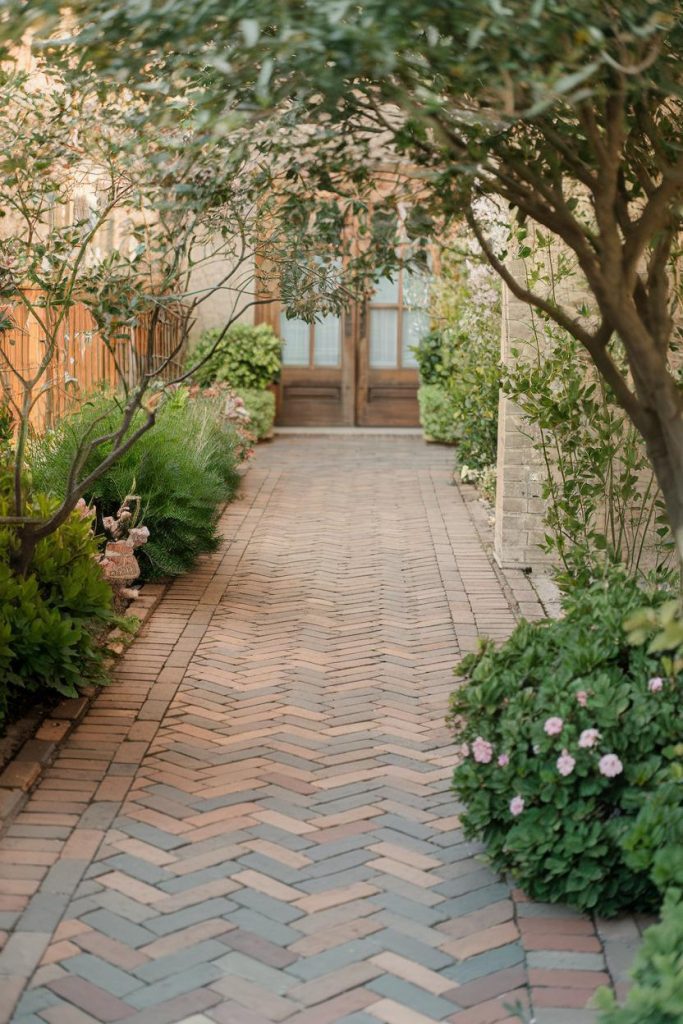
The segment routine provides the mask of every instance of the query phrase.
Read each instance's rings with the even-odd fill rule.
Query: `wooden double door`
[[[260,308],[259,318],[270,324],[283,341],[283,368],[279,387],[277,423],[288,426],[330,426],[405,427],[419,425],[417,398],[418,378],[417,365],[412,348],[429,328],[428,313],[408,302],[410,283],[406,272],[401,272],[394,280],[384,279],[377,287],[369,302],[352,308],[340,317],[330,316],[312,325],[300,320],[287,319],[277,302]]]

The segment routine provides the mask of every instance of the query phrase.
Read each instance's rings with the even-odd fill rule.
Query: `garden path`
[[[449,780],[455,755],[444,722],[454,663],[481,632],[504,638],[514,624],[514,594],[529,614],[540,614],[525,576],[503,578],[492,565],[462,494],[451,485],[452,454],[411,436],[282,437],[258,452],[239,499],[224,513],[222,550],[171,586],[149,623],[119,662],[115,683],[103,691],[0,842],[0,928],[11,931],[0,958],[0,1020],[26,1024],[81,1024],[125,1021],[129,1024],[426,1024],[431,1021],[482,1024],[512,1020],[504,1005],[533,996],[537,1024],[582,1024],[595,1018],[583,1008],[597,984],[607,980],[603,949],[591,922],[570,911],[528,903],[476,858],[480,848],[463,839]]]

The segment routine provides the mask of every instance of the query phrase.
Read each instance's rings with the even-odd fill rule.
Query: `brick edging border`
[[[101,691],[107,687],[91,685],[84,687],[80,697],[63,699],[35,723],[32,732],[12,756],[0,774],[0,836],[25,805],[30,794],[40,781],[45,768],[51,764],[56,754],[88,711]],[[135,617],[141,621],[136,636],[156,609],[170,586],[169,582],[161,584],[144,584],[138,597],[126,610],[125,617]],[[114,663],[127,647],[122,642],[110,645],[115,653]]]

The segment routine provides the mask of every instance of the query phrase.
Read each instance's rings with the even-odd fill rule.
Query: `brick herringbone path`
[[[478,848],[464,841],[449,786],[454,754],[444,722],[454,663],[480,631],[503,637],[513,625],[513,614],[457,490],[449,485],[451,453],[424,446],[417,437],[350,437],[284,439],[259,452],[239,500],[225,513],[225,548],[191,576],[174,584],[148,626],[119,664],[116,681],[99,698],[0,843],[0,927],[12,932],[0,957],[0,1020],[26,1024],[78,1024],[126,1021],[130,1024],[336,1024],[422,1024],[433,1021],[479,1024],[512,1020],[504,1004],[525,999],[529,981],[534,985],[538,1024],[593,1020],[583,1007],[603,972],[602,950],[589,921],[560,911],[514,901],[510,889],[477,858]]]

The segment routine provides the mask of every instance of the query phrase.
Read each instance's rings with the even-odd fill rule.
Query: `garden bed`
[[[77,698],[61,699],[55,691],[53,700],[50,693],[23,715],[14,719],[9,725],[5,735],[0,740],[0,834],[22,808],[29,794],[39,781],[45,767],[51,763],[60,747],[82,719],[97,696],[104,687],[91,685],[84,688]],[[160,602],[168,586],[164,583],[148,583],[142,588],[138,597],[125,612],[125,616],[139,619],[138,629],[147,621]],[[116,627],[108,634],[109,648],[119,654],[125,649],[124,636]]]

